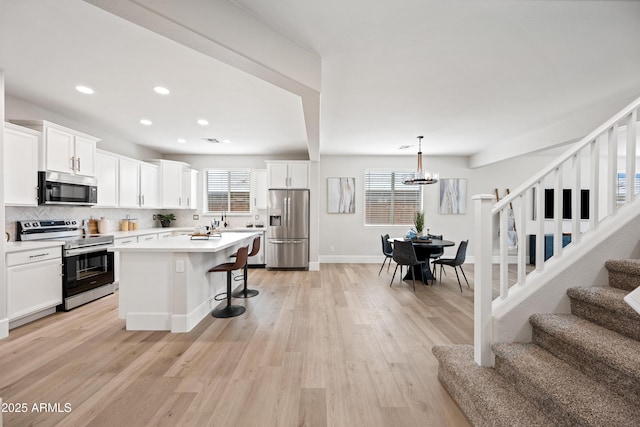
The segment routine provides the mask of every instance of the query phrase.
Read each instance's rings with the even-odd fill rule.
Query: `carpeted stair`
[[[472,346],[435,346],[433,352],[439,362],[439,379],[474,425],[483,426],[534,426],[551,425],[574,426],[640,426],[640,316],[623,301],[625,295],[640,285],[640,260],[618,260],[605,263],[609,273],[609,286],[593,288],[573,288],[568,291],[572,314],[536,314],[530,317],[533,331],[532,343],[503,343],[494,345],[495,368],[482,368],[474,363]]]

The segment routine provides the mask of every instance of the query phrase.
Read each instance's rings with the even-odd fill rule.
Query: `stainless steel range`
[[[106,250],[113,245],[113,235],[96,235],[84,234],[82,222],[78,220],[29,220],[18,222],[18,239],[23,241],[46,240],[60,240],[65,242],[63,249],[63,276],[61,285],[63,290],[63,304],[58,308],[66,311],[91,301],[113,293],[115,288],[114,281],[114,254]]]

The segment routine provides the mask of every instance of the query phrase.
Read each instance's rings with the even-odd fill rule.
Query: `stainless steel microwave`
[[[92,177],[86,177],[54,172],[50,172],[38,171],[38,205],[83,205],[88,206],[97,204],[97,179]]]

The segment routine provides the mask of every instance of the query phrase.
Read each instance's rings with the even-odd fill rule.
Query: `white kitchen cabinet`
[[[5,122],[4,133],[4,186],[5,204],[9,206],[37,206],[38,168],[38,155],[40,132]]]
[[[140,242],[153,241],[158,240],[158,235],[159,234],[156,233],[152,234],[142,235],[138,236],[138,242]]]
[[[140,162],[132,159],[119,158],[119,206],[122,208],[134,208],[139,207],[139,196],[140,180],[139,178]]]
[[[268,186],[270,188],[300,188],[305,189],[309,187],[309,171],[308,162],[304,161],[294,162],[271,162],[267,162]]]
[[[83,176],[95,176],[96,143],[99,139],[74,130],[47,121],[15,120],[12,123],[40,131],[42,135],[39,148],[39,170],[67,173]]]
[[[148,162],[159,166],[160,182],[160,207],[165,209],[172,208],[184,209],[183,202],[183,169],[190,166],[186,163],[166,160],[148,160]]]
[[[9,322],[20,319],[48,309],[55,312],[55,307],[62,303],[62,269],[61,250],[60,246],[41,249],[34,249],[17,252],[6,253],[7,311]]]
[[[118,157],[100,151],[96,153],[96,177],[98,184],[97,205],[100,207],[118,207],[119,200],[118,187],[118,173],[119,169],[118,167],[119,161]]]
[[[251,170],[251,208],[252,212],[261,209],[267,209],[268,191],[268,187],[267,170]]]
[[[140,162],[140,206],[144,208],[156,208],[160,206],[159,183],[160,176],[159,173],[159,166],[150,164],[144,162]]]
[[[182,184],[182,208],[187,209],[197,209],[197,181],[198,171],[186,167],[183,169]]]

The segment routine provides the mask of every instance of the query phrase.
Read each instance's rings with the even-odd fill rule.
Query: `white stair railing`
[[[475,283],[475,329],[474,333],[475,361],[482,366],[491,366],[493,359],[491,355],[493,307],[496,303],[508,301],[515,288],[528,286],[532,277],[540,277],[547,270],[561,268],[558,262],[565,250],[580,245],[581,237],[596,230],[603,219],[616,216],[621,206],[632,203],[640,188],[640,177],[636,169],[636,155],[638,140],[638,113],[640,102],[638,98],[602,125],[586,136],[561,156],[497,203],[492,195],[474,195]],[[506,232],[509,218],[515,219],[518,246],[509,248]],[[527,258],[528,235],[535,237],[535,249],[529,258],[536,258],[533,267],[528,267]],[[494,247],[498,253],[497,298],[494,298],[493,279]],[[516,264],[516,275],[510,278],[509,264]],[[549,239],[553,242],[550,248],[546,244]],[[553,209],[545,205],[553,204]]]

